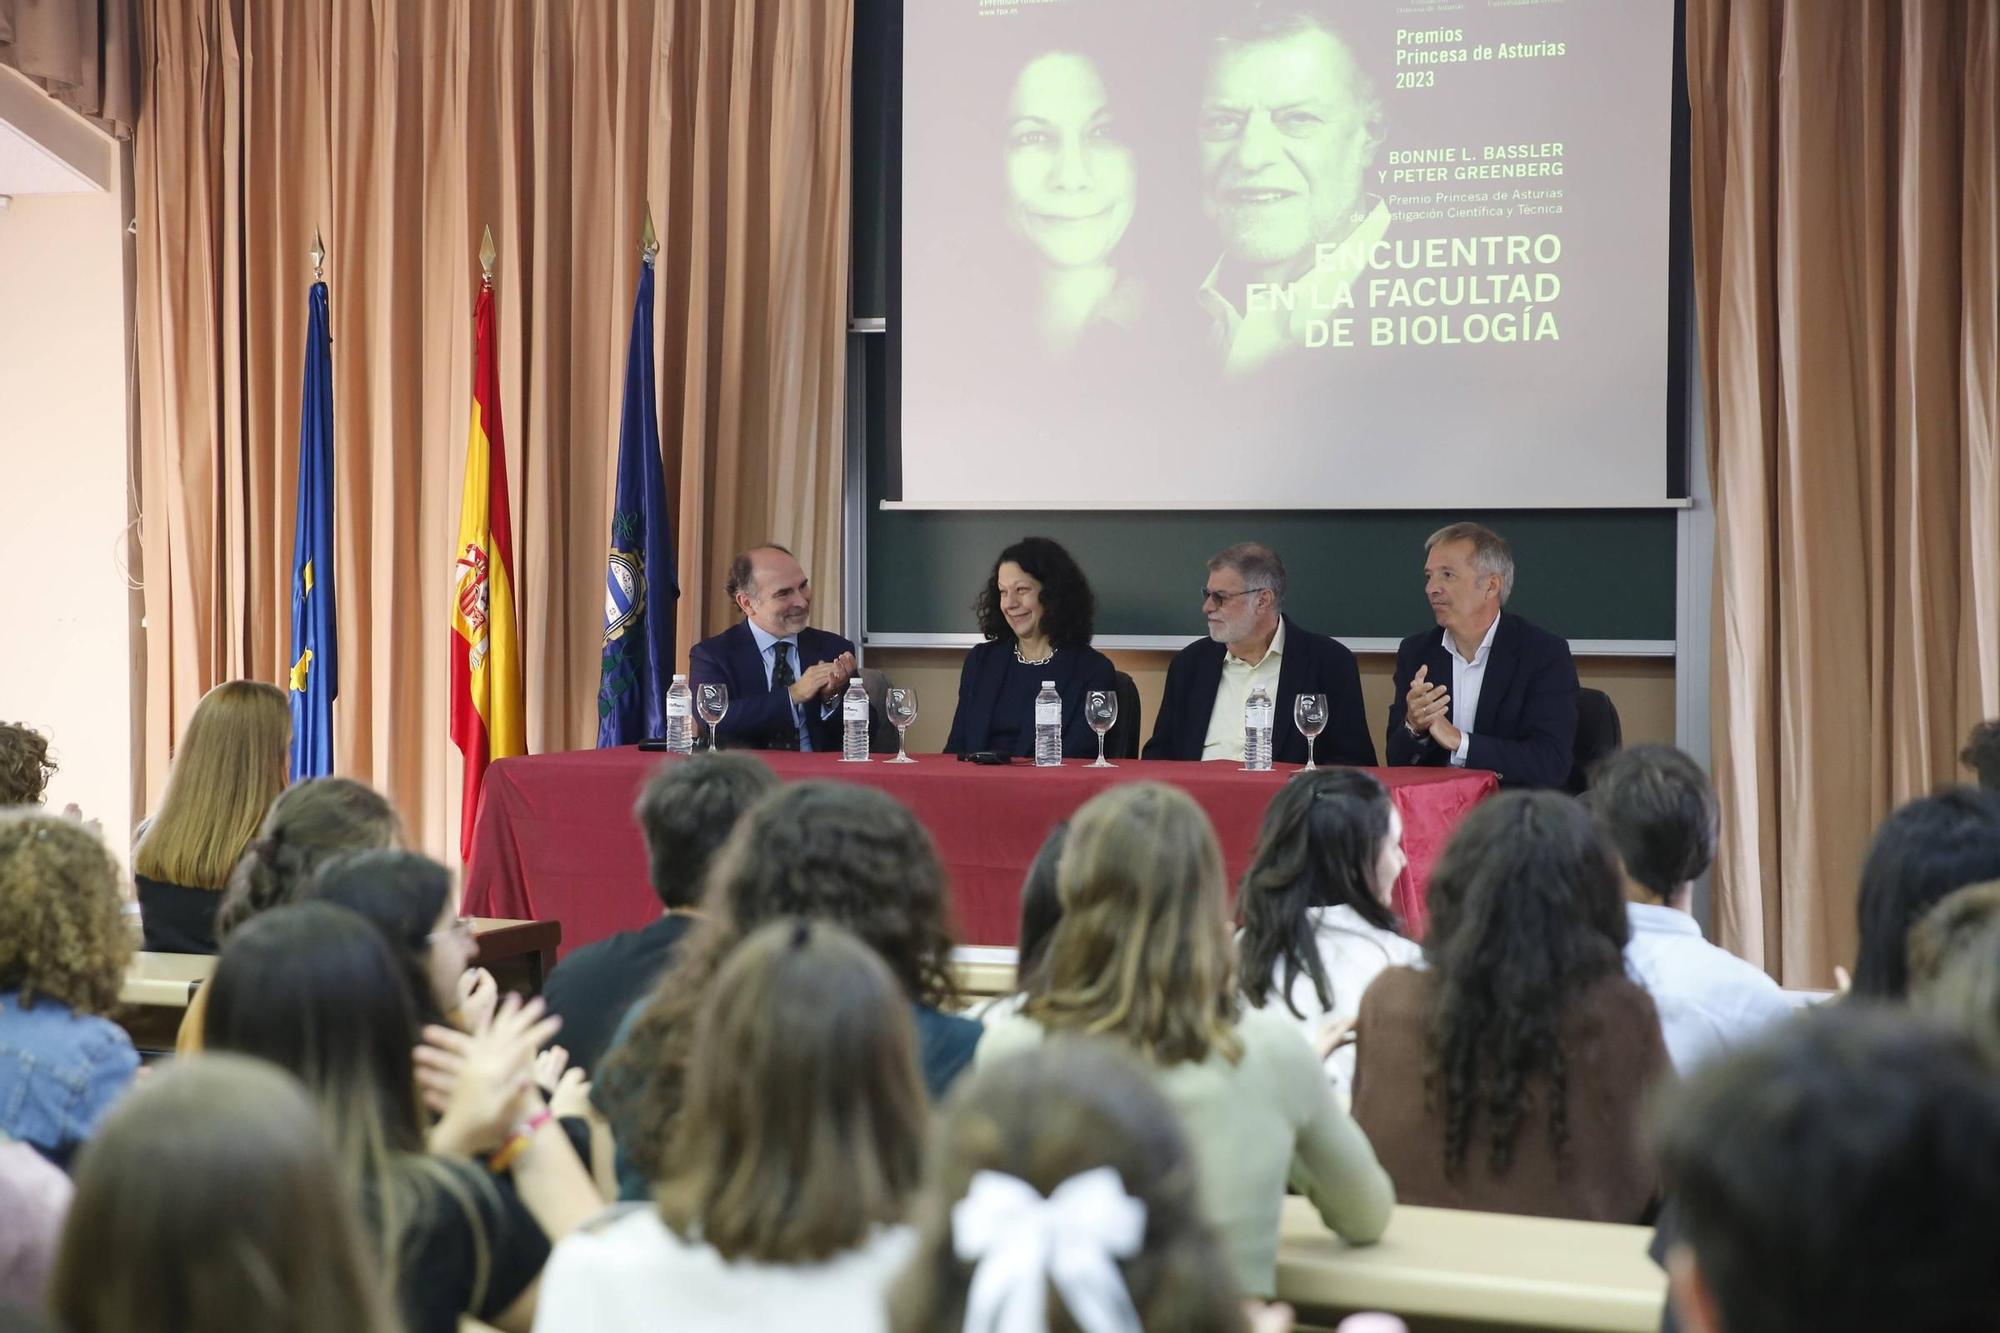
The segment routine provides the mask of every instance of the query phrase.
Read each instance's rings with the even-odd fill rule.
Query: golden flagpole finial
[[[645,213],[641,241],[642,261],[651,266],[660,248],[658,242],[649,205]]]
[[[326,252],[319,229],[316,225],[309,255],[313,262],[314,273],[316,281],[324,281],[323,271]]]
[[[497,255],[490,227],[484,226],[479,256],[483,274],[482,285],[488,287],[492,286],[494,267]]]

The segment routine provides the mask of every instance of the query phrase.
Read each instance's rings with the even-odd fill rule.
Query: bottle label
[[[845,722],[861,722],[865,723],[868,719],[868,700],[864,697],[859,699],[853,698],[846,698],[843,703],[843,718]]]
[[[1061,706],[1059,702],[1046,702],[1038,701],[1035,707],[1035,722],[1037,726],[1061,726]]]
[[[686,718],[690,716],[690,700],[686,697],[678,697],[669,693],[665,701],[666,715],[670,718]]]
[[[1248,727],[1266,729],[1272,727],[1274,722],[1274,708],[1268,703],[1253,702],[1246,705],[1245,722]]]

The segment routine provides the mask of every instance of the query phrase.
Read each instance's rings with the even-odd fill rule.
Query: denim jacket
[[[135,1074],[139,1059],[124,1029],[102,1017],[77,1015],[66,1005],[42,995],[24,1009],[19,991],[0,991],[0,1132],[31,1145],[58,1164],[63,1166]]]

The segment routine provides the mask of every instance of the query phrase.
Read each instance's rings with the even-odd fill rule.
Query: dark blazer
[[[1491,647],[1468,748],[1466,767],[1496,772],[1504,788],[1562,787],[1573,767],[1578,681],[1568,642],[1511,613],[1502,613]],[[1450,755],[1431,739],[1412,737],[1405,725],[1407,691],[1418,669],[1428,664],[1428,682],[1451,688],[1452,664],[1441,626],[1402,640],[1398,653],[1386,742],[1389,765],[1448,766]]]
[[[1344,645],[1329,637],[1308,631],[1286,616],[1283,620],[1285,638],[1279,673],[1273,739],[1273,761],[1303,764],[1307,758],[1306,740],[1293,719],[1294,702],[1300,693],[1324,693],[1328,698],[1329,720],[1313,747],[1318,762],[1372,767],[1378,762],[1367,724],[1356,658]],[[1209,727],[1228,649],[1206,637],[1184,647],[1170,664],[1153,735],[1143,749],[1143,759],[1199,760]]]
[[[689,673],[691,686],[719,681],[729,688],[729,707],[717,729],[719,745],[726,748],[768,749],[793,726],[789,698],[770,689],[764,669],[764,660],[747,620],[692,647]],[[806,668],[855,652],[853,643],[836,634],[807,626],[797,634],[797,670],[801,675]],[[823,700],[813,700],[801,708],[814,751],[839,752],[842,746],[842,717],[837,696],[828,714]],[[895,749],[893,729],[871,707],[871,750]]]
[[[1013,639],[984,641],[970,650],[962,668],[958,702],[944,751],[948,754],[975,752],[989,748],[988,741],[1007,668],[1013,661]],[[1091,646],[1063,650],[1043,670],[1046,679],[1053,679],[1063,704],[1063,752],[1066,757],[1095,757],[1098,741],[1081,712],[1085,694],[1092,690],[1115,690],[1116,671],[1110,660]],[[1025,719],[1016,753],[1032,754],[1033,731],[1032,719]]]

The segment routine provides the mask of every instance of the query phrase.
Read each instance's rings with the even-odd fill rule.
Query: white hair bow
[[[977,1172],[966,1195],[952,1210],[954,1250],[960,1260],[976,1264],[968,1293],[965,1333],[1047,1333],[1047,1285],[1053,1283],[1072,1318],[1085,1333],[1143,1333],[1116,1260],[1137,1256],[1144,1240],[1146,1204],[1127,1195],[1117,1171],[1107,1165],[1071,1177],[1045,1199],[1033,1187],[1015,1177],[991,1171]]]

